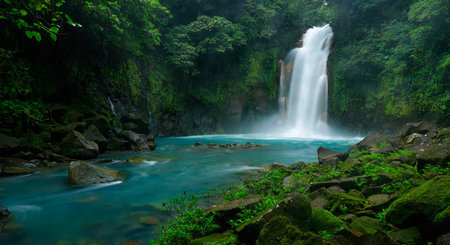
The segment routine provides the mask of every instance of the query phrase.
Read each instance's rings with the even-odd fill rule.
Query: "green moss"
[[[331,212],[336,215],[341,214],[350,213],[358,211],[363,210],[367,204],[367,202],[365,199],[344,193],[334,193],[330,195],[329,194],[327,203],[325,207],[326,208]]]
[[[358,217],[350,224],[350,228],[358,231],[364,234],[374,234],[378,231],[382,231],[383,227],[380,221],[376,219],[365,216],[361,216],[363,217]]]
[[[437,214],[447,208],[450,203],[450,176],[438,176],[417,187],[412,189],[391,204],[386,213],[386,217],[387,221],[395,225],[402,226],[418,224],[416,225],[424,225],[431,222]]]
[[[276,216],[266,223],[261,231],[258,239],[256,242],[257,245],[275,244],[284,245],[290,245],[295,243],[298,238],[301,234],[300,230],[294,226],[290,225],[288,218],[281,216]]]
[[[450,223],[450,206],[447,206],[447,208],[441,212],[437,214],[433,220],[433,224],[434,223],[438,224],[443,225]]]
[[[312,213],[312,218],[311,229],[316,232],[325,231],[329,232],[329,233],[333,234],[340,230],[344,228],[347,228],[347,224],[343,221],[335,216],[331,213],[325,209],[321,208],[317,209],[315,209]]]

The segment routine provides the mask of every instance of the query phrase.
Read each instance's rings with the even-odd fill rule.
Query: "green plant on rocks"
[[[315,209],[312,213],[312,217],[311,230],[323,235],[326,237],[334,235],[337,232],[342,229],[347,228],[347,223],[335,216],[327,210],[322,208],[317,208],[319,209]]]

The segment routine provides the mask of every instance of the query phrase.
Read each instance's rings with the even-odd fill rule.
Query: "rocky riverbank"
[[[5,176],[10,176],[33,173],[41,169],[61,166],[65,166],[72,161],[77,160],[82,160],[94,158],[103,153],[114,151],[153,151],[156,147],[156,142],[151,132],[149,123],[145,118],[133,113],[124,114],[115,118],[108,118],[102,115],[82,114],[78,112],[69,110],[64,107],[53,108],[49,113],[52,123],[48,123],[44,126],[34,128],[29,132],[21,134],[15,137],[0,133],[0,177]],[[51,128],[47,125],[53,125]]]
[[[267,166],[264,173],[250,176],[242,184],[219,190],[212,195],[219,195],[224,201],[205,210],[196,208],[191,199],[183,196],[169,206],[169,210],[177,211],[177,215],[162,232],[155,244],[310,244],[359,245],[414,244],[449,244],[450,234],[450,218],[449,214],[450,194],[450,130],[425,122],[407,124],[401,133],[396,135],[389,135],[379,132],[368,136],[345,152],[336,152],[322,147],[318,148],[318,162],[307,164],[301,162],[288,167],[278,163]],[[180,207],[188,207],[181,211]]]

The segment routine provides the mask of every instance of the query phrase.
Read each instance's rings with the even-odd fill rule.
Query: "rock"
[[[366,187],[361,190],[362,194],[366,197],[368,197],[372,195],[379,194],[381,194],[383,191],[383,186],[374,186],[372,187]]]
[[[264,167],[263,171],[265,172],[269,172],[273,170],[279,169],[284,170],[288,170],[288,167],[282,163],[278,162],[275,162],[270,164],[265,167]]]
[[[390,195],[386,194],[376,194],[368,197],[367,200],[368,201],[370,206],[369,208],[375,211],[380,211],[388,207],[394,200],[394,198],[391,198]]]
[[[134,151],[150,151],[155,149],[156,147],[156,142],[155,144],[153,135],[149,135],[139,134],[134,132],[130,130],[125,130],[121,132],[122,137],[127,140],[131,142],[131,145]]]
[[[443,128],[438,131],[437,134],[436,138],[441,141],[445,143],[449,143],[450,141],[449,142],[450,134],[450,127],[446,127],[448,128]]]
[[[417,226],[421,229],[427,229],[430,225],[437,214],[446,209],[450,202],[450,176],[446,175],[447,176],[438,176],[410,190],[395,201],[390,205],[386,212],[386,220],[391,223],[399,227],[406,227]]]
[[[215,205],[211,207],[206,210],[208,212],[214,212],[216,213],[215,220],[219,225],[219,226],[223,228],[225,227],[229,228],[229,220],[237,218],[237,214],[242,211],[242,208],[250,208],[257,204],[261,202],[261,198],[257,197],[258,198],[252,198],[236,200],[216,205]]]
[[[264,225],[266,223],[276,216],[284,216],[288,219],[290,223],[302,229],[306,229],[311,221],[311,207],[309,201],[302,195],[298,193],[294,195],[281,201],[271,208],[262,214],[255,217],[249,221],[237,228],[236,231],[240,240],[252,244],[257,240],[258,236]]]
[[[0,232],[2,231],[4,226],[12,220],[14,216],[9,212],[9,210],[2,206],[0,206]]]
[[[421,169],[427,164],[445,165],[446,163],[450,162],[450,144],[444,143],[440,143],[438,144],[434,144],[423,147],[419,149],[417,157],[417,165],[418,169]]]
[[[349,158],[348,159],[344,161],[340,167],[341,171],[350,173],[350,174],[354,176],[357,175],[362,174],[354,168],[358,167],[362,167],[362,163],[357,159],[353,159]]]
[[[412,123],[407,123],[403,129],[401,133],[401,137],[405,137],[414,133],[420,134],[424,134],[437,128],[435,124],[429,122],[423,121],[424,122]]]
[[[325,193],[329,195],[335,193],[345,193],[345,190],[344,190],[338,186],[332,186],[328,188],[325,191]]]
[[[237,236],[233,234],[227,233],[215,233],[210,235],[192,240],[189,244],[192,245],[198,245],[217,244],[235,244],[236,241],[237,243]]]
[[[377,132],[366,137],[361,141],[353,146],[349,149],[349,153],[355,150],[359,150],[359,151],[363,150],[378,149],[381,143],[390,143],[391,139],[391,137],[381,132]]]
[[[104,166],[93,164],[86,162],[74,161],[69,164],[68,169],[68,183],[71,185],[87,185],[105,183],[123,180],[125,176],[125,172],[116,170]]]
[[[86,129],[87,125],[85,122],[73,122],[73,123],[53,129],[51,133],[51,137],[52,141],[56,143],[60,143],[67,135],[72,133],[75,130],[81,132],[85,129]]]
[[[157,225],[159,223],[159,219],[156,218],[152,216],[145,216],[143,217],[139,217],[139,222],[145,225]]]
[[[338,186],[343,189],[347,191],[351,189],[355,189],[359,187],[357,185],[355,182],[353,177],[349,178],[347,178],[336,180],[337,179],[333,180],[324,182],[314,182],[310,184],[310,186],[309,191],[312,192],[319,189],[323,187],[327,188],[333,186]]]
[[[37,165],[33,162],[31,161],[18,158],[0,158],[0,170],[1,168],[0,175],[3,176],[11,176],[29,174],[33,173],[38,169]]]
[[[110,131],[111,127],[106,117],[105,116],[97,115],[99,116],[92,117],[85,120],[85,122],[89,125],[93,125],[104,135],[108,135],[109,131]]]
[[[311,226],[310,228],[315,232],[326,231],[333,234],[338,231],[344,228],[347,228],[347,224],[343,221],[325,209],[321,208],[317,208],[319,209],[315,209],[312,213],[312,221]]]
[[[296,227],[290,224],[289,220],[285,217],[281,216],[276,216],[266,223],[260,233],[256,242],[256,245],[332,245],[325,240],[324,240],[319,236],[310,232],[303,233]]]
[[[142,243],[138,240],[131,240],[126,242],[122,245],[142,245]]]
[[[443,233],[448,231],[448,227],[450,227],[450,206],[446,206],[448,207],[443,211],[437,214],[433,220],[433,230],[437,231],[437,233]]]
[[[357,217],[361,217],[366,216],[372,218],[377,218],[377,214],[372,210],[361,210],[363,211],[359,211],[354,213]]]
[[[129,113],[127,114],[126,114],[121,117],[121,121],[123,125],[131,126],[133,127],[133,131],[142,134],[149,134],[150,130],[148,122],[146,117],[139,115],[136,113]]]
[[[131,150],[131,143],[128,141],[124,140],[114,137],[110,137],[109,140],[109,142],[107,146],[107,150],[113,151],[114,150]]]
[[[4,134],[0,134],[0,156],[5,156],[10,154],[18,150],[19,146],[19,143],[14,139]]]
[[[201,146],[204,145],[200,142],[197,142],[193,145],[196,146]]]
[[[306,168],[307,164],[305,162],[301,161],[298,162],[293,164],[289,166],[289,169],[295,171],[301,171],[305,166]]]
[[[450,233],[446,233],[446,234],[439,236],[437,240],[436,245],[450,245]]]
[[[361,216],[363,217],[358,217],[350,224],[350,228],[358,231],[362,233],[363,234],[374,234],[379,231],[383,231],[383,227],[380,221],[376,219],[365,216]]]
[[[99,149],[97,143],[92,141],[88,141],[80,132],[74,130],[65,136],[61,143],[62,154],[71,158],[80,159],[88,159],[95,158],[99,153]]]
[[[88,141],[92,141],[98,144],[100,153],[105,151],[107,147],[108,141],[102,134],[99,130],[95,125],[90,125],[86,131],[84,132],[84,136]]]
[[[414,227],[409,228],[400,230],[392,233],[390,235],[391,238],[401,243],[406,244],[421,244],[422,240],[422,236],[418,228],[414,226]]]
[[[323,164],[336,166],[339,161],[346,161],[349,156],[348,152],[337,152],[321,146],[317,149],[319,163]]]
[[[365,199],[344,193],[334,193],[330,195],[329,194],[327,199],[328,199],[327,203],[325,207],[331,212],[336,215],[340,214],[349,213],[360,211],[364,209],[367,203]]]
[[[418,139],[423,137],[423,135],[422,134],[414,133],[408,136],[407,137],[405,141],[405,144],[408,144],[406,145],[414,143],[414,141]]]

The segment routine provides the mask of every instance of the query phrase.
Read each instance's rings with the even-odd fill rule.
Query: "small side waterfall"
[[[304,34],[302,47],[293,49],[288,55],[282,64],[282,68],[280,80],[280,92],[279,103],[285,129],[285,136],[290,137],[301,137],[314,138],[328,135],[327,115],[328,91],[327,66],[327,61],[330,50],[331,41],[333,34],[331,27],[328,24],[322,27],[314,27],[310,29]]]
[[[113,115],[117,116],[117,114],[115,110],[115,107],[110,98],[109,96],[108,99],[112,113],[113,113]]]

